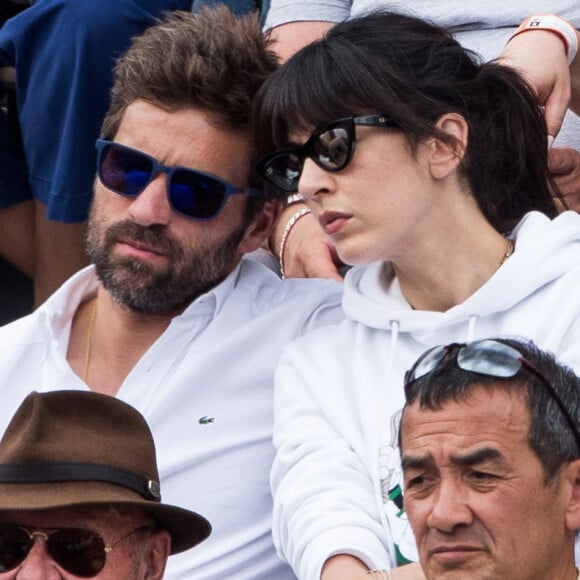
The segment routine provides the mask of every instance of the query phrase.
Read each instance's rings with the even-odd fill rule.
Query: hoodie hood
[[[402,293],[397,278],[393,277],[387,289],[382,281],[385,269],[393,271],[389,262],[376,262],[366,266],[355,267],[346,274],[343,300],[343,307],[347,317],[372,328],[390,330],[394,328],[400,332],[417,333],[434,332],[460,323],[469,324],[472,329],[477,319],[508,310],[540,289],[566,273],[573,267],[580,264],[580,215],[568,210],[552,220],[538,212],[530,212],[521,220],[509,237],[515,241],[515,252],[493,275],[488,281],[465,301],[444,312],[413,310]]]

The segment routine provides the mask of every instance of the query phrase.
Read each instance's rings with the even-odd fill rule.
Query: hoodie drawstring
[[[475,326],[477,319],[477,315],[473,314],[469,316],[469,320],[468,327],[466,342],[470,342],[474,340],[475,336]]]

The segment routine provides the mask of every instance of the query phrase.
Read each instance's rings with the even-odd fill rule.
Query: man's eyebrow
[[[465,454],[452,456],[450,460],[452,464],[462,466],[469,466],[489,462],[493,462],[504,463],[504,457],[497,449],[489,447],[484,447]],[[410,469],[422,469],[434,466],[435,462],[432,455],[430,453],[423,455],[417,455],[407,454],[402,457],[402,465],[403,471]]]
[[[404,455],[402,458],[402,467],[403,471],[410,469],[422,469],[428,466],[433,466],[435,463],[431,454],[420,455]]]
[[[490,447],[485,447],[483,448],[477,449],[470,453],[454,456],[451,458],[451,462],[456,465],[470,466],[488,462],[493,462],[504,463],[504,456],[497,449]]]

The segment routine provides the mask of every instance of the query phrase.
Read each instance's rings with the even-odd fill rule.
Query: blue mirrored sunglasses
[[[169,203],[175,212],[189,219],[204,221],[215,219],[219,214],[229,196],[236,194],[257,195],[265,195],[262,190],[249,187],[239,187],[210,174],[189,168],[163,165],[154,158],[141,151],[105,139],[98,139],[96,143],[97,151],[97,175],[104,186],[118,194],[128,197],[137,197],[160,172],[167,174],[167,192]]]

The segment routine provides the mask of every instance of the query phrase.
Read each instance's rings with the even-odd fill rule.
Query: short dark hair
[[[461,175],[488,221],[500,232],[509,232],[527,211],[538,210],[553,218],[558,213],[551,195],[555,189],[547,168],[547,132],[543,115],[532,90],[515,71],[496,62],[481,64],[474,54],[462,47],[447,30],[416,18],[388,11],[377,11],[337,24],[321,39],[301,49],[264,84],[256,99],[254,115],[259,153],[263,155],[289,145],[289,133],[296,131],[309,131],[336,119],[352,115],[384,114],[397,122],[414,152],[421,141],[434,137],[454,145],[454,139],[436,128],[437,121],[443,114],[458,113],[465,119],[469,128],[467,148],[460,167]]]
[[[199,12],[176,11],[168,13],[156,24],[134,39],[126,53],[118,60],[114,69],[114,81],[111,93],[111,103],[102,125],[101,134],[105,139],[114,139],[128,105],[140,100],[168,111],[196,109],[207,113],[209,121],[219,128],[247,131],[249,139],[253,142],[251,119],[252,104],[256,93],[265,80],[277,67],[278,60],[272,49],[272,42],[267,35],[262,34],[257,14],[236,16],[223,4],[212,8],[202,7]],[[263,197],[257,196],[248,205],[262,205]],[[248,177],[250,184],[256,181],[251,173]]]
[[[525,394],[526,402],[530,416],[529,444],[540,460],[547,481],[551,480],[556,474],[561,466],[580,457],[580,449],[571,428],[551,393],[536,375],[522,368],[514,377],[508,378],[493,377],[463,370],[457,366],[454,356],[445,360],[432,372],[416,380],[406,388],[406,403],[404,409],[417,401],[420,408],[435,410],[441,409],[447,401],[465,401],[475,388],[482,387],[489,390],[504,388],[509,391],[520,388]],[[531,341],[525,341],[513,338],[495,338],[494,340],[504,343],[518,350],[526,360],[530,362],[549,383],[560,398],[578,429],[580,425],[580,378],[568,367],[558,362],[552,353],[542,350]],[[399,432],[399,445],[402,449],[402,436]]]

